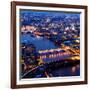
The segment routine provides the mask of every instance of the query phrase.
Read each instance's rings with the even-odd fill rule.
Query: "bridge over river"
[[[64,47],[64,49],[60,48],[48,50],[45,50],[39,51],[41,61],[42,60],[44,61],[42,62],[49,63],[51,62],[63,60],[74,56],[77,55],[75,56],[79,56],[79,55],[76,51],[69,47]]]

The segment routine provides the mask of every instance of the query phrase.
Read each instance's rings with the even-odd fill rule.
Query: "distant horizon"
[[[40,14],[45,15],[49,14],[51,16],[53,15],[57,16],[62,15],[67,15],[65,16],[70,15],[72,18],[72,16],[76,16],[80,18],[80,13],[78,12],[79,13],[75,12],[70,12],[58,11],[51,11],[47,10],[49,11],[36,10],[32,10],[28,9],[30,10],[25,9],[21,9],[20,12],[21,16],[23,14],[32,14],[36,16],[39,14],[40,16]]]

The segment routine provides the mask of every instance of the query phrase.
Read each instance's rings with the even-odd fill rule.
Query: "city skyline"
[[[79,76],[80,74],[80,13],[72,13],[51,11],[44,11],[20,10],[20,25],[21,31],[20,36],[21,50],[21,62],[24,62],[20,65],[22,65],[21,72],[21,78],[35,78],[48,77],[52,77],[71,76]],[[35,72],[33,71],[35,68]],[[31,73],[29,72],[30,70],[31,72]],[[67,73],[64,72],[68,71],[67,72]],[[53,68],[54,67],[56,68]],[[28,74],[25,74],[26,73]]]

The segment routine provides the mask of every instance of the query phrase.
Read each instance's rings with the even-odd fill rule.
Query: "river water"
[[[47,39],[42,37],[36,36],[38,37],[33,37],[29,34],[27,34],[23,35],[25,34],[21,35],[21,43],[25,43],[24,42],[28,44],[28,43],[36,45],[35,46],[37,51],[40,50],[48,50],[46,49],[50,50],[48,49],[54,49],[58,47],[54,45],[54,43]]]
[[[56,77],[63,76],[80,76],[80,65],[79,64],[74,66],[69,67],[65,68],[67,67],[64,68],[60,68],[56,70],[54,70],[51,72],[52,76]]]

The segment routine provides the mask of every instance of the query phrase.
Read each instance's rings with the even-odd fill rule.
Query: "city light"
[[[22,9],[21,12],[22,12],[20,15],[21,20],[20,21],[21,25],[20,26],[20,42],[21,46],[20,47],[21,57],[20,61],[21,65],[21,73],[20,75],[24,76],[26,74],[26,76],[30,78],[34,78],[45,77],[49,78],[50,77],[58,76],[73,75],[77,76],[79,74],[75,73],[77,74],[74,73],[77,72],[77,67],[79,69],[80,63],[80,15],[77,13],[73,14],[75,13],[52,12],[40,11],[36,11],[26,10],[25,13]],[[25,73],[29,72],[29,75],[28,75]],[[78,70],[79,71],[81,70]],[[58,74],[60,75],[57,75]]]

